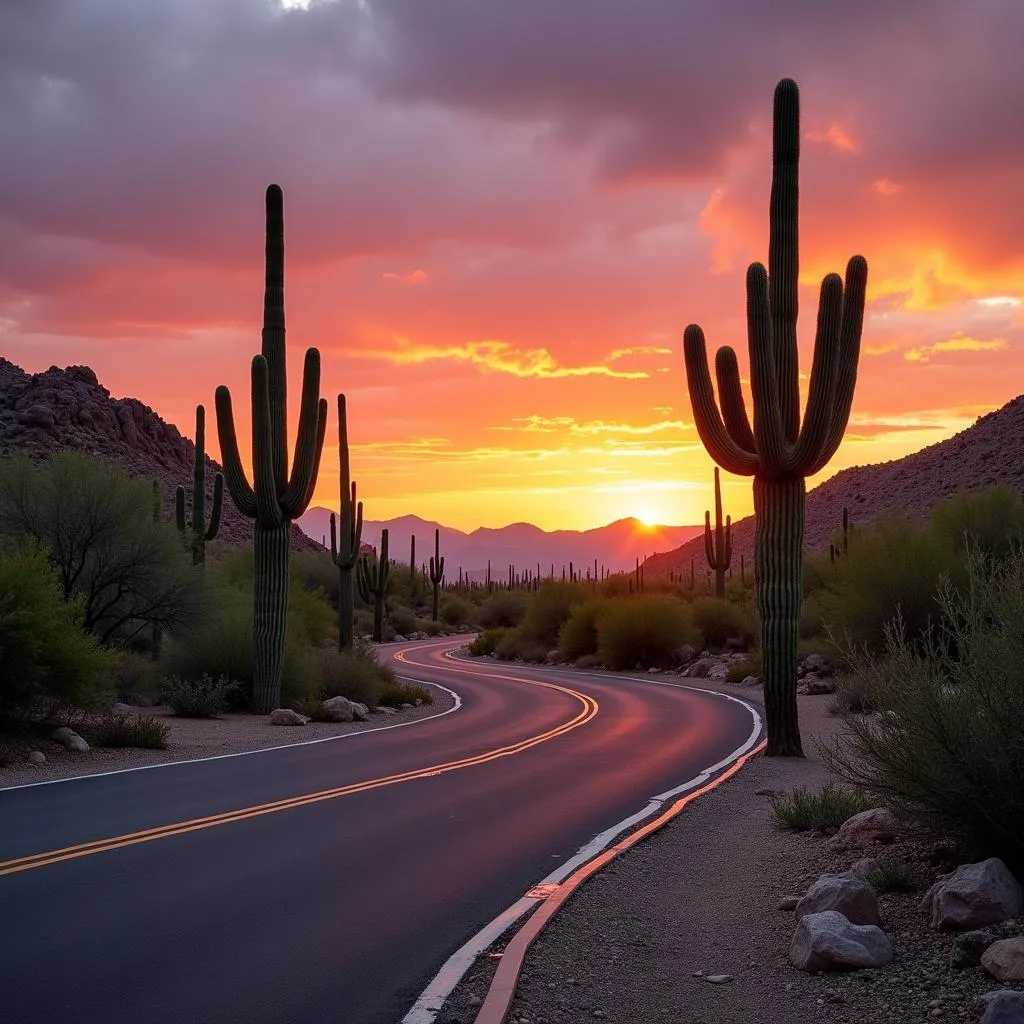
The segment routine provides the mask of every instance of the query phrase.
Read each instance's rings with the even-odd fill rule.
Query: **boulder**
[[[702,657],[689,666],[685,671],[684,675],[689,678],[709,678],[712,671],[716,664],[714,659],[707,657]]]
[[[69,727],[64,726],[59,728],[54,731],[51,738],[65,747],[68,751],[76,753],[84,753],[90,750],[89,744],[76,732]]]
[[[1024,936],[1017,936],[998,940],[990,945],[981,956],[980,963],[983,969],[997,980],[1003,982],[1024,982]]]
[[[873,808],[854,815],[845,821],[837,833],[828,843],[833,847],[842,847],[873,843],[891,844],[902,831],[900,824],[887,808]]]
[[[331,722],[350,722],[354,720],[354,709],[352,703],[343,696],[337,696],[324,700],[321,704],[321,710],[324,720]]]
[[[813,673],[807,673],[803,678],[802,683],[803,691],[809,695],[814,695],[833,694],[836,690],[836,685],[834,680],[830,678],[823,678]]]
[[[278,708],[271,712],[269,720],[271,725],[280,726],[302,726],[306,725],[308,720],[305,717],[291,709],[285,708]]]
[[[354,720],[363,722],[368,721],[369,715],[369,711],[368,706],[360,702],[352,701],[350,703],[352,708]]]
[[[41,750],[34,750],[29,753],[27,758],[29,763],[38,766],[46,763],[46,756]]]
[[[1009,922],[961,933],[955,937],[950,954],[950,966],[955,969],[964,969],[978,967],[981,962],[981,957],[987,948],[998,940],[1017,934],[1020,925],[1014,922]]]
[[[943,876],[929,889],[922,901],[921,908],[931,915],[931,927],[941,930],[969,930],[1001,922],[1017,916],[1024,908],[1024,895],[1019,884],[1002,861],[997,858],[990,858],[984,861],[961,866],[951,873]]]
[[[830,910],[807,914],[799,920],[790,947],[790,960],[798,969],[811,973],[819,971],[833,971],[880,967],[890,962],[894,956],[891,945],[883,931],[875,925],[854,925],[843,914]]]
[[[1024,1024],[1024,992],[1009,990],[1000,990],[985,994],[981,998],[987,1005],[980,1024]]]
[[[839,912],[853,925],[877,925],[879,921],[877,898],[874,890],[864,879],[851,875],[839,875],[827,874],[821,876],[811,887],[797,905],[795,911],[798,921],[805,916],[828,911]]]
[[[762,681],[761,677],[754,675],[748,675],[741,680],[741,685],[745,687],[753,687],[761,685]]]
[[[805,673],[812,673],[820,677],[833,675],[833,668],[829,661],[823,656],[817,653],[810,653],[803,660],[803,665]]]
[[[868,857],[858,859],[848,870],[847,874],[859,878],[866,879],[875,870],[878,865],[878,861],[874,858]]]

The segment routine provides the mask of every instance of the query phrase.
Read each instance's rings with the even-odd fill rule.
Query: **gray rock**
[[[351,702],[354,720],[363,722],[368,721],[369,715],[369,711],[368,706],[360,702],[352,701]]]
[[[985,1011],[981,1019],[981,1024],[1024,1024],[1024,992],[1009,990],[1000,990],[985,994],[982,998],[987,1004]]]
[[[741,685],[745,687],[754,687],[762,684],[762,680],[760,676],[752,675],[748,675],[741,680]]]
[[[137,707],[124,703],[119,702],[113,704],[110,710],[112,714],[133,714],[137,713]]]
[[[325,720],[332,722],[350,722],[354,720],[354,709],[352,703],[343,696],[336,696],[322,701],[321,708]]]
[[[803,678],[802,682],[804,692],[809,695],[816,695],[833,694],[836,690],[836,685],[834,680],[830,678],[824,678],[812,673],[808,673]]]
[[[887,808],[873,808],[854,815],[845,821],[836,835],[828,842],[831,847],[844,847],[850,845],[873,843],[891,844],[903,830],[893,814]]]
[[[389,706],[377,706],[376,711],[385,715],[390,716],[397,714],[397,711],[393,708]]]
[[[859,859],[850,867],[846,873],[859,878],[866,879],[874,871],[878,864],[876,859],[869,857]]]
[[[306,725],[308,720],[305,717],[291,709],[285,708],[278,708],[271,712],[269,720],[271,725],[280,726],[302,726]]]
[[[68,751],[76,753],[84,753],[90,750],[89,744],[76,732],[69,727],[65,726],[59,728],[54,731],[51,738],[65,747]]]
[[[931,915],[931,927],[941,930],[969,930],[1001,922],[1017,916],[1024,908],[1024,895],[1019,884],[1002,861],[997,858],[990,858],[984,861],[961,866],[951,873],[943,876],[929,889],[922,901],[921,908]]]
[[[726,974],[705,975],[704,980],[713,984],[723,984],[734,980],[734,975]]]
[[[1024,936],[1017,936],[998,940],[989,946],[981,956],[980,963],[983,969],[997,980],[1003,982],[1024,982]]]
[[[684,675],[689,678],[708,678],[716,663],[712,658],[706,658],[702,657],[689,666],[685,671]]]
[[[415,706],[409,702],[404,702],[400,704],[400,709],[403,710],[411,709]]]
[[[805,916],[828,911],[839,912],[853,925],[877,925],[879,921],[877,898],[874,890],[864,879],[850,875],[835,875],[827,874],[821,876],[811,887],[797,905],[795,911],[798,921]]]
[[[803,660],[804,669],[806,673],[813,673],[820,677],[832,675],[834,670],[830,662],[823,655],[816,653],[810,653]]]
[[[791,912],[795,911],[802,897],[793,895],[782,897],[779,902],[777,909],[784,912]]]
[[[950,954],[950,966],[955,969],[964,969],[978,967],[981,962],[981,955],[988,947],[998,940],[1015,933],[1013,924],[1006,923],[968,931],[955,937]]]
[[[790,960],[796,967],[809,973],[820,971],[833,971],[884,966],[893,958],[892,946],[882,930],[874,925],[855,925],[836,910],[804,915],[799,921],[790,946]]]
[[[28,754],[27,759],[32,765],[41,765],[46,763],[46,756],[42,751],[34,750]]]

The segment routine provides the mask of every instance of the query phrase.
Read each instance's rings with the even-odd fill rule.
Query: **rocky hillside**
[[[934,504],[962,490],[980,490],[998,482],[1024,491],[1024,394],[998,410],[980,417],[974,425],[951,437],[898,460],[843,470],[807,494],[806,550],[813,551],[826,547],[833,532],[840,526],[843,506],[848,507],[851,523],[864,526],[880,515],[897,512],[922,519]],[[668,552],[655,555],[645,563],[647,575],[665,575],[670,571],[689,573],[691,557],[700,573],[705,567],[703,537]],[[733,568],[738,568],[741,552],[751,565],[755,525],[752,515],[734,524]]]
[[[99,383],[94,372],[88,366],[53,367],[39,374],[29,374],[0,356],[0,455],[23,453],[38,461],[59,450],[76,449],[122,466],[131,476],[160,481],[165,492],[164,515],[173,517],[174,493],[180,483],[190,488],[195,449],[193,442],[183,437],[175,425],[167,423],[151,409],[134,398],[115,399]],[[252,522],[240,515],[226,494],[219,539],[231,544],[240,544],[252,539]],[[320,547],[293,526],[294,549]],[[208,497],[212,501],[212,481],[220,466],[207,456]],[[208,414],[208,435],[213,415]]]

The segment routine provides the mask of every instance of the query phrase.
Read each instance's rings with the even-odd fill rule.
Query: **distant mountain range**
[[[703,531],[703,526],[647,526],[632,518],[623,519],[602,527],[585,531],[562,530],[549,532],[527,523],[516,523],[500,528],[480,528],[468,533],[414,516],[406,516],[386,521],[368,521],[364,523],[362,540],[379,548],[382,529],[389,530],[389,556],[400,562],[409,563],[411,540],[415,536],[417,565],[423,566],[434,552],[434,529],[440,529],[440,550],[446,561],[446,575],[449,580],[458,578],[460,568],[472,579],[483,580],[490,560],[492,579],[506,580],[510,563],[519,573],[526,569],[546,575],[553,570],[558,575],[572,563],[575,569],[594,574],[596,559],[599,574],[634,569],[637,557],[642,561],[656,552],[677,547]],[[307,535],[318,542],[329,535],[329,508],[313,507],[296,522]]]

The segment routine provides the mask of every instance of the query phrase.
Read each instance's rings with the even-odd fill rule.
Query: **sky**
[[[627,516],[677,525],[699,522],[712,500],[712,465],[695,432],[680,347],[686,324],[701,323],[711,349],[733,344],[747,373],[744,273],[749,261],[766,259],[772,89],[785,76],[801,85],[801,371],[809,368],[819,283],[857,252],[869,260],[868,300],[858,385],[846,441],[815,483],[845,467],[890,460],[947,437],[1024,391],[1024,66],[1019,58],[1024,8],[1017,0],[862,0],[856,8],[813,0],[309,0],[0,0],[0,153],[0,353],[30,371],[86,362],[114,396],[136,396],[192,437],[196,403],[208,406],[210,454],[218,455],[212,409],[215,386],[230,385],[246,460],[249,456],[249,360],[260,348],[264,187],[274,181],[284,189],[291,438],[305,348],[319,347],[331,417],[314,504],[338,506],[336,394],[347,394],[353,474],[371,520],[414,514],[464,529],[528,520],[544,528],[587,529]],[[725,508],[737,519],[752,512],[751,480],[722,473]]]

